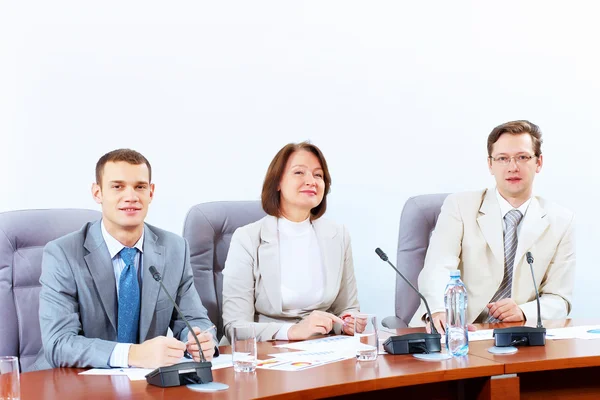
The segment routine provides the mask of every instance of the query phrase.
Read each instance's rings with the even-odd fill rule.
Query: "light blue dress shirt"
[[[101,221],[101,231],[112,261],[116,283],[117,297],[119,294],[119,282],[121,274],[126,265],[119,253],[125,246],[116,239],[110,235],[106,229],[103,221]],[[111,354],[108,364],[111,367],[129,367],[128,360],[129,350],[132,343],[117,343]],[[139,250],[134,259],[134,266],[138,276],[138,281],[140,284],[140,294],[141,288],[143,269],[138,267],[142,264],[143,243],[144,237],[143,231],[140,238],[133,247]]]

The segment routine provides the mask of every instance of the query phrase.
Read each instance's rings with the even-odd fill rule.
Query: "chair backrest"
[[[102,218],[99,211],[80,209],[50,209],[46,210],[25,210],[0,213],[0,356],[19,356],[22,370],[33,363],[42,345],[39,321],[39,301],[41,266],[43,248],[48,242],[79,229],[87,222]]]
[[[219,341],[223,335],[222,306],[223,271],[232,236],[237,228],[259,220],[266,215],[262,208],[260,201],[224,201],[199,204],[192,207],[186,217],[184,225],[183,236],[189,242],[191,262],[195,284],[203,304],[207,309],[209,318],[217,327],[217,334]]]
[[[423,267],[426,254],[431,234],[435,227],[443,203],[448,194],[437,194],[421,195],[409,198],[404,205],[400,220],[397,253],[397,267],[414,286],[418,288],[418,277]],[[407,326],[420,304],[420,298],[401,277],[397,276],[396,281],[395,312],[397,317]]]

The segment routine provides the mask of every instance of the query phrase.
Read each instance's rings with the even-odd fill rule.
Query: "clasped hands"
[[[159,336],[139,344],[132,344],[129,351],[129,360],[128,362],[131,367],[150,368],[155,368],[173,365],[180,362],[186,349],[192,356],[195,362],[200,362],[200,355],[198,346],[191,332],[188,332],[188,340],[186,344],[175,338],[171,337]],[[207,361],[212,360],[215,352],[215,344],[210,329],[204,332],[198,327],[191,328],[197,335],[205,357]]]
[[[333,314],[316,310],[300,321],[291,327],[290,327],[287,334],[289,340],[303,340],[308,338],[311,336],[320,334],[323,335],[328,334],[333,328],[334,323],[338,323],[342,325],[342,332],[347,335],[354,335],[355,316],[345,315],[341,318]],[[357,329],[364,328],[366,325],[366,318],[363,322],[359,319],[356,321]]]
[[[512,298],[506,298],[495,302],[487,304],[488,312],[490,315],[502,322],[515,322],[524,321],[525,317],[521,309]],[[446,325],[446,314],[443,312],[439,312],[432,315],[434,326],[439,333],[444,333]],[[476,327],[470,323],[468,326],[469,331],[475,331]],[[429,334],[431,331],[430,323],[427,323],[426,330]]]

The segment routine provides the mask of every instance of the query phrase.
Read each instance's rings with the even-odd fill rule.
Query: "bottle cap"
[[[451,270],[450,273],[450,277],[453,278],[460,278],[461,275],[460,270],[456,269],[458,270]]]

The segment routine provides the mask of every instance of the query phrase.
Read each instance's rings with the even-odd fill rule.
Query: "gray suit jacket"
[[[326,273],[326,284],[322,301],[309,308],[293,312],[282,310],[277,217],[267,216],[258,221],[237,229],[232,238],[223,274],[223,318],[225,335],[222,344],[231,339],[232,327],[238,324],[254,323],[258,341],[271,340],[284,323],[295,323],[315,310],[326,311],[339,316],[346,313],[352,314],[359,311],[359,307],[349,233],[344,227],[324,218],[316,219],[313,223]],[[335,329],[338,334],[341,330],[341,326],[337,323]]]
[[[39,314],[43,346],[31,370],[59,367],[108,367],[109,359],[117,341],[117,309],[118,303],[113,265],[101,232],[100,220],[85,225],[78,231],[48,243],[44,250],[42,264],[40,302]],[[149,272],[149,266],[155,266],[162,276],[164,285],[175,300],[191,325],[206,329],[212,326],[194,285],[189,256],[189,246],[184,239],[174,234],[145,224],[142,262],[143,274],[139,331],[140,343],[148,339],[167,334],[167,328],[171,328],[176,338],[187,342],[187,329],[184,322],[179,319],[173,305]]]

